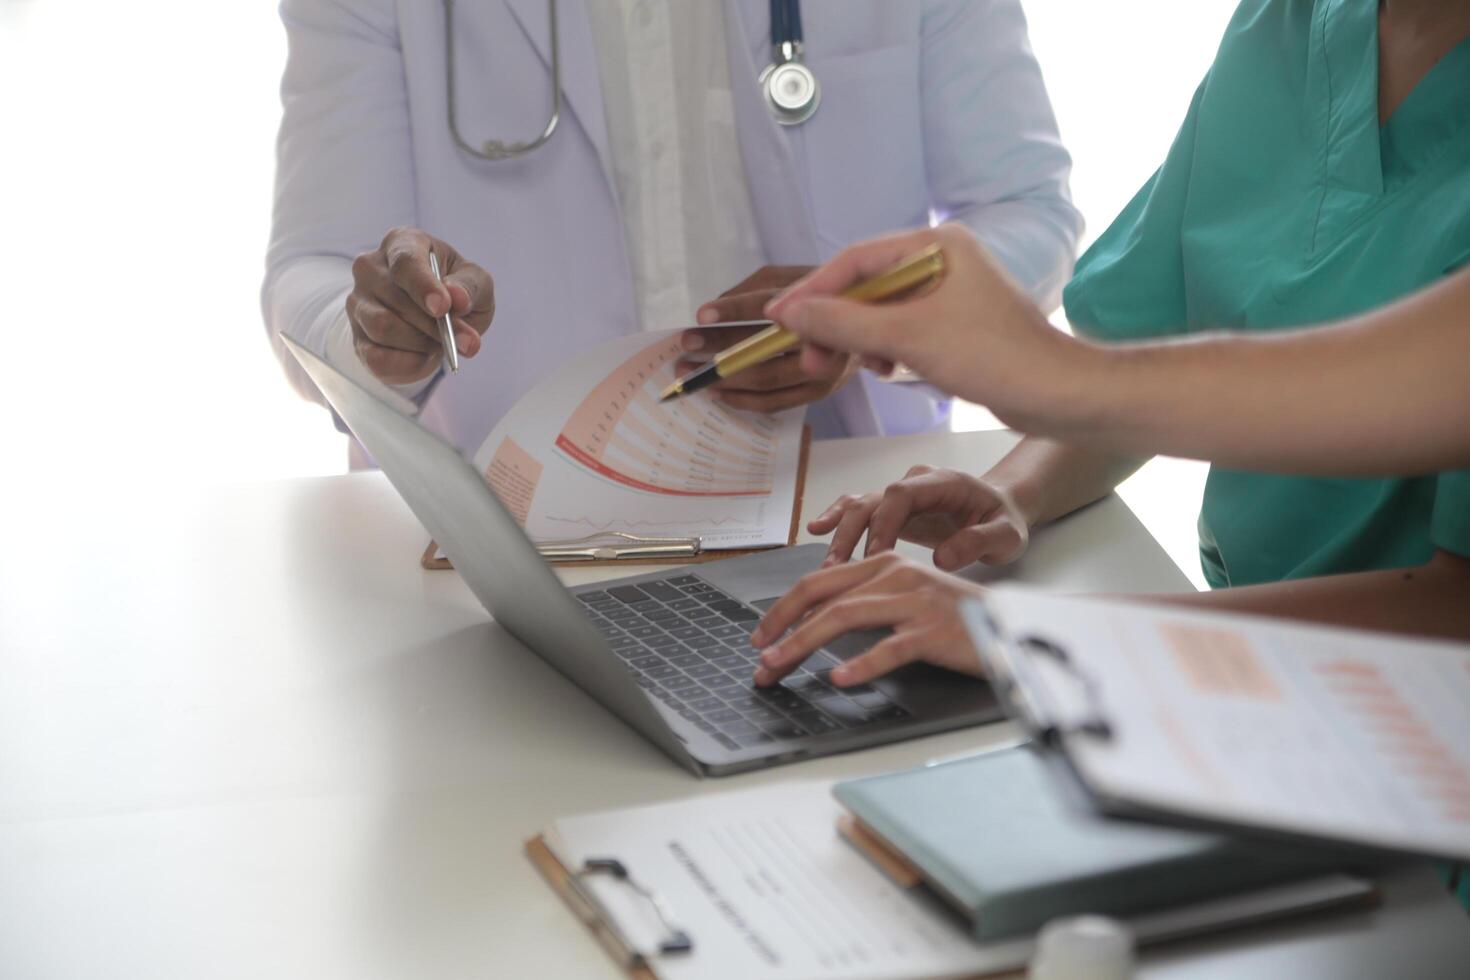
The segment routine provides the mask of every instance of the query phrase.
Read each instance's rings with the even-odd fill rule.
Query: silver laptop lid
[[[500,625],[609,709],[692,771],[702,770],[586,618],[579,602],[567,591],[481,477],[455,449],[363,388],[291,338],[282,336],[284,342],[347,426],[376,460],[386,476],[447,555],[472,591]]]

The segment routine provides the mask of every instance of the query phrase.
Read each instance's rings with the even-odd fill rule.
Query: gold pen
[[[773,325],[716,354],[709,363],[675,381],[663,391],[659,399],[663,402],[692,393],[780,355],[798,344],[801,338],[777,324]],[[944,259],[941,246],[936,243],[902,260],[880,274],[849,287],[841,295],[845,298],[860,302],[880,302],[936,280],[944,273]]]

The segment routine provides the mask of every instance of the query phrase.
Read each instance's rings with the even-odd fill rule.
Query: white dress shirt
[[[735,129],[723,7],[709,2],[671,3],[654,0],[589,0],[587,7],[600,69],[613,177],[622,214],[643,329],[660,329],[693,323],[693,310],[765,264]]]

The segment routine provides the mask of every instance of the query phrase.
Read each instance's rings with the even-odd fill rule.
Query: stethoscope
[[[787,126],[800,125],[815,113],[820,101],[820,87],[814,74],[802,61],[803,36],[799,0],[771,0],[771,33],[774,61],[757,76],[765,99],[777,122]]]
[[[776,121],[785,126],[800,125],[814,114],[820,102],[820,88],[814,74],[802,61],[803,35],[800,14],[800,0],[770,0],[773,61],[757,76],[764,98]],[[470,155],[487,160],[503,160],[528,154],[547,142],[559,124],[561,109],[561,88],[557,0],[548,0],[553,98],[551,113],[539,136],[530,141],[513,142],[491,139],[483,141],[477,149],[462,136],[457,120],[457,95],[453,20],[455,0],[442,0],[445,13],[445,53],[448,126],[456,145]]]

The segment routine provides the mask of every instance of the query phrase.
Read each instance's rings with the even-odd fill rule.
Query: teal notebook
[[[1054,917],[1087,913],[1126,916],[1182,905],[1340,870],[1350,862],[1340,853],[1287,844],[1242,840],[1218,834],[1110,820],[1067,798],[1065,783],[1036,750],[1023,746],[909,771],[839,783],[833,793],[864,827],[915,867],[931,887],[969,919],[978,939],[987,940],[1033,931]]]

